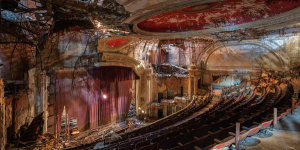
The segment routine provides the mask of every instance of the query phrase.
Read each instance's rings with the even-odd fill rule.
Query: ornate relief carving
[[[103,53],[102,60],[99,64],[99,66],[121,66],[133,68],[137,74],[138,75],[140,76],[143,72],[144,70],[143,66],[140,65],[140,62],[126,55],[114,53]]]
[[[128,51],[128,49],[131,43],[133,43],[134,40],[133,37],[128,37],[119,36],[115,37],[102,39],[98,41],[98,52],[112,52],[127,53]]]

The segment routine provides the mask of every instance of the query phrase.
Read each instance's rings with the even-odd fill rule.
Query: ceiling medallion
[[[180,9],[179,11],[186,13],[197,13],[210,10],[214,9],[218,7],[219,7],[224,4],[225,0],[221,0],[223,1],[215,2],[211,2],[203,4],[197,5],[192,6]]]

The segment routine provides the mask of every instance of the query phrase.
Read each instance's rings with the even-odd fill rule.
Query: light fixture
[[[103,27],[102,23],[98,21],[95,21],[95,23],[97,26],[97,28]]]
[[[107,99],[107,95],[105,94],[103,94],[103,98],[106,99]]]

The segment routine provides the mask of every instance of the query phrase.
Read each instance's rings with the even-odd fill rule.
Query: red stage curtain
[[[124,120],[128,115],[132,94],[130,90],[132,87],[132,81],[138,78],[131,68],[110,66],[111,67],[101,67],[88,69],[88,75],[81,72],[79,74],[73,71],[59,71],[56,75],[56,89],[57,109],[58,117],[57,121],[58,125],[58,130],[60,130],[61,117],[64,105],[66,107],[66,111],[69,117],[76,118],[78,121],[78,126],[81,131],[93,128],[113,122]],[[106,98],[103,98],[105,94]]]
[[[89,128],[88,122],[89,124],[89,116],[86,112],[88,111],[89,103],[88,98],[89,100],[89,97],[87,85],[87,77],[86,72],[82,71],[62,70],[56,72],[56,84],[57,116],[57,128],[59,132],[60,128],[61,120],[64,105],[66,109],[66,113],[67,113],[69,118],[76,118],[78,121],[78,126],[81,131]]]
[[[90,124],[92,128],[112,122],[124,120],[127,116],[131,100],[132,94],[130,90],[132,86],[132,81],[136,79],[137,77],[131,68],[121,67],[112,67],[110,66],[108,67],[92,68],[88,70],[89,82],[90,91],[90,95],[92,95],[90,100],[92,104],[90,108]]]

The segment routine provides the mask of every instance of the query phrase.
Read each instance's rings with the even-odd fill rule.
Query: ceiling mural
[[[232,26],[255,21],[267,18],[272,17],[279,14],[296,8],[300,6],[300,0],[225,0],[223,1],[206,3],[206,4],[197,5],[170,11],[168,12],[153,16],[137,24],[138,28],[145,31],[152,32],[170,33],[175,32],[182,32],[198,30],[203,30],[212,28]]]

